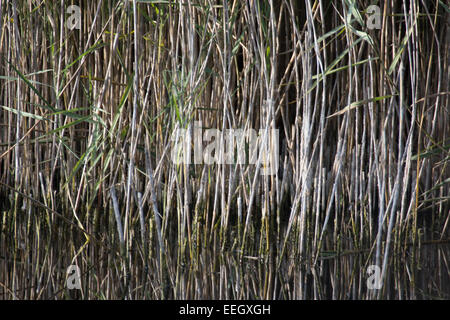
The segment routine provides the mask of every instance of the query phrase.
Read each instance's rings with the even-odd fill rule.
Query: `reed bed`
[[[332,1],[221,1],[205,0],[165,1],[46,1],[0,1],[0,299],[388,299],[449,298],[450,143],[449,80],[450,11],[445,1],[378,1],[354,0]],[[262,175],[261,152],[256,163],[173,163],[174,133],[183,128],[186,137],[191,137],[201,121],[201,129],[279,130],[278,168],[273,175]],[[372,264],[380,267],[383,286],[379,291],[366,288],[367,269]],[[81,291],[66,288],[66,270],[72,263],[81,269]],[[80,7],[81,29],[67,27],[69,5]],[[368,27],[373,16],[366,9],[373,4],[380,6],[379,28]]]

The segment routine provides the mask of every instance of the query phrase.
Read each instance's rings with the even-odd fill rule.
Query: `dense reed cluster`
[[[370,299],[379,298],[408,299],[450,296],[449,250],[450,226],[450,158],[449,69],[450,11],[445,1],[293,0],[76,1],[0,0],[0,299],[208,299]],[[256,163],[193,163],[172,161],[173,135],[179,128],[190,138],[200,121],[202,129],[278,131],[277,168],[273,174],[261,174],[263,152],[258,152]],[[81,269],[81,290],[66,288],[66,270],[72,263]],[[379,266],[382,289],[368,289],[366,269],[371,265]],[[72,5],[80,7],[80,17],[67,9]],[[379,16],[367,9],[372,5],[379,9]],[[79,17],[80,29],[69,27]],[[268,144],[262,133],[258,142]]]

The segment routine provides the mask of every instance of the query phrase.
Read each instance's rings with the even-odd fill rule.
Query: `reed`
[[[169,1],[0,1],[0,299],[370,299],[450,298],[448,274],[450,216],[449,7],[442,1],[385,1],[380,4],[380,28],[370,28],[369,0],[317,1],[223,1],[201,0]],[[170,159],[175,143],[172,138],[177,129],[185,129],[186,137],[192,137],[198,121],[204,129],[218,129],[222,134],[215,138],[224,142],[226,129],[263,131],[258,141],[267,146],[269,129],[279,129],[279,169],[272,175],[263,175],[265,153],[260,150],[254,163],[175,163]],[[82,290],[67,290],[65,269],[75,263],[82,270]],[[381,267],[382,290],[368,290],[366,269],[370,264]],[[67,7],[73,4],[81,9],[81,29],[69,29]],[[429,255],[439,258],[426,267]],[[428,277],[419,270],[431,270]]]

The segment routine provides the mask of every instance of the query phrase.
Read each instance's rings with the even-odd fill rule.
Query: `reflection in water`
[[[69,226],[58,226],[54,224],[41,224],[42,215],[17,215],[17,229],[12,233],[8,223],[3,224],[0,240],[0,299],[229,299],[450,299],[450,245],[447,237],[442,240],[432,240],[431,234],[422,234],[416,244],[393,245],[386,267],[374,268],[374,246],[366,248],[356,248],[348,239],[336,247],[331,237],[325,241],[320,254],[316,256],[309,254],[299,255],[295,249],[295,243],[289,243],[281,255],[280,246],[272,245],[262,249],[255,245],[242,253],[238,246],[218,245],[218,237],[204,242],[200,248],[182,242],[167,240],[162,255],[158,245],[146,247],[143,243],[156,243],[152,238],[142,241],[139,232],[129,232],[129,246],[120,248],[113,232],[96,232],[96,240],[86,241],[84,235]],[[68,290],[66,283],[66,270],[74,261],[75,256],[81,271],[81,290]],[[39,233],[27,228],[27,219],[38,221]],[[377,276],[381,278],[380,289],[370,289],[368,285],[376,284]],[[266,243],[260,239],[254,238],[253,243]],[[107,228],[114,229],[113,221]],[[369,274],[369,265],[373,269]]]
[[[284,259],[278,269],[275,259],[244,256],[240,259],[238,254],[225,253],[214,256],[212,252],[204,251],[201,255],[197,267],[184,265],[179,268],[177,273],[178,283],[169,298],[182,299],[375,299],[450,299],[450,271],[449,267],[450,255],[449,244],[426,244],[418,248],[416,258],[412,261],[412,249],[405,253],[393,255],[387,268],[385,280],[380,289],[368,289],[367,283],[369,276],[367,272],[368,255],[364,253],[355,253],[319,258],[314,268],[300,259]],[[174,270],[178,270],[174,264]]]

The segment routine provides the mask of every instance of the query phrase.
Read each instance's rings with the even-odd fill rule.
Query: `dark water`
[[[185,244],[181,246],[177,241],[166,241],[165,253],[161,256],[155,233],[146,243],[156,244],[144,249],[138,230],[130,233],[129,245],[121,251],[118,247],[114,232],[105,232],[115,228],[113,219],[108,225],[103,225],[104,231],[87,230],[96,234],[97,241],[86,242],[86,238],[77,230],[65,224],[56,224],[56,218],[46,214],[36,215],[18,212],[16,218],[8,220],[3,211],[0,240],[0,299],[257,299],[450,299],[450,243],[446,240],[432,239],[431,233],[421,236],[415,246],[409,243],[401,247],[391,246],[390,255],[383,274],[382,258],[378,270],[381,274],[374,273],[374,248],[354,249],[350,240],[341,247],[348,248],[339,252],[323,249],[321,254],[316,257],[297,255],[289,245],[282,256],[274,249],[263,255],[241,253],[236,246],[220,246],[218,236],[201,248],[190,248]],[[81,269],[81,290],[68,290],[66,269],[76,263]],[[372,287],[376,279],[380,280],[378,286]]]
[[[370,274],[366,271],[368,266],[367,255],[361,254],[349,254],[338,257],[320,258],[314,267],[298,259],[285,259],[279,267],[268,258],[244,257],[241,261],[236,255],[228,254],[223,254],[213,258],[206,252],[202,257],[202,265],[196,270],[186,266],[182,270],[180,276],[182,281],[169,297],[179,299],[336,299],[450,299],[450,248],[449,244],[429,244],[417,249],[417,255],[413,256],[411,251],[392,256],[386,270],[386,275],[380,289],[368,289],[368,282]]]

